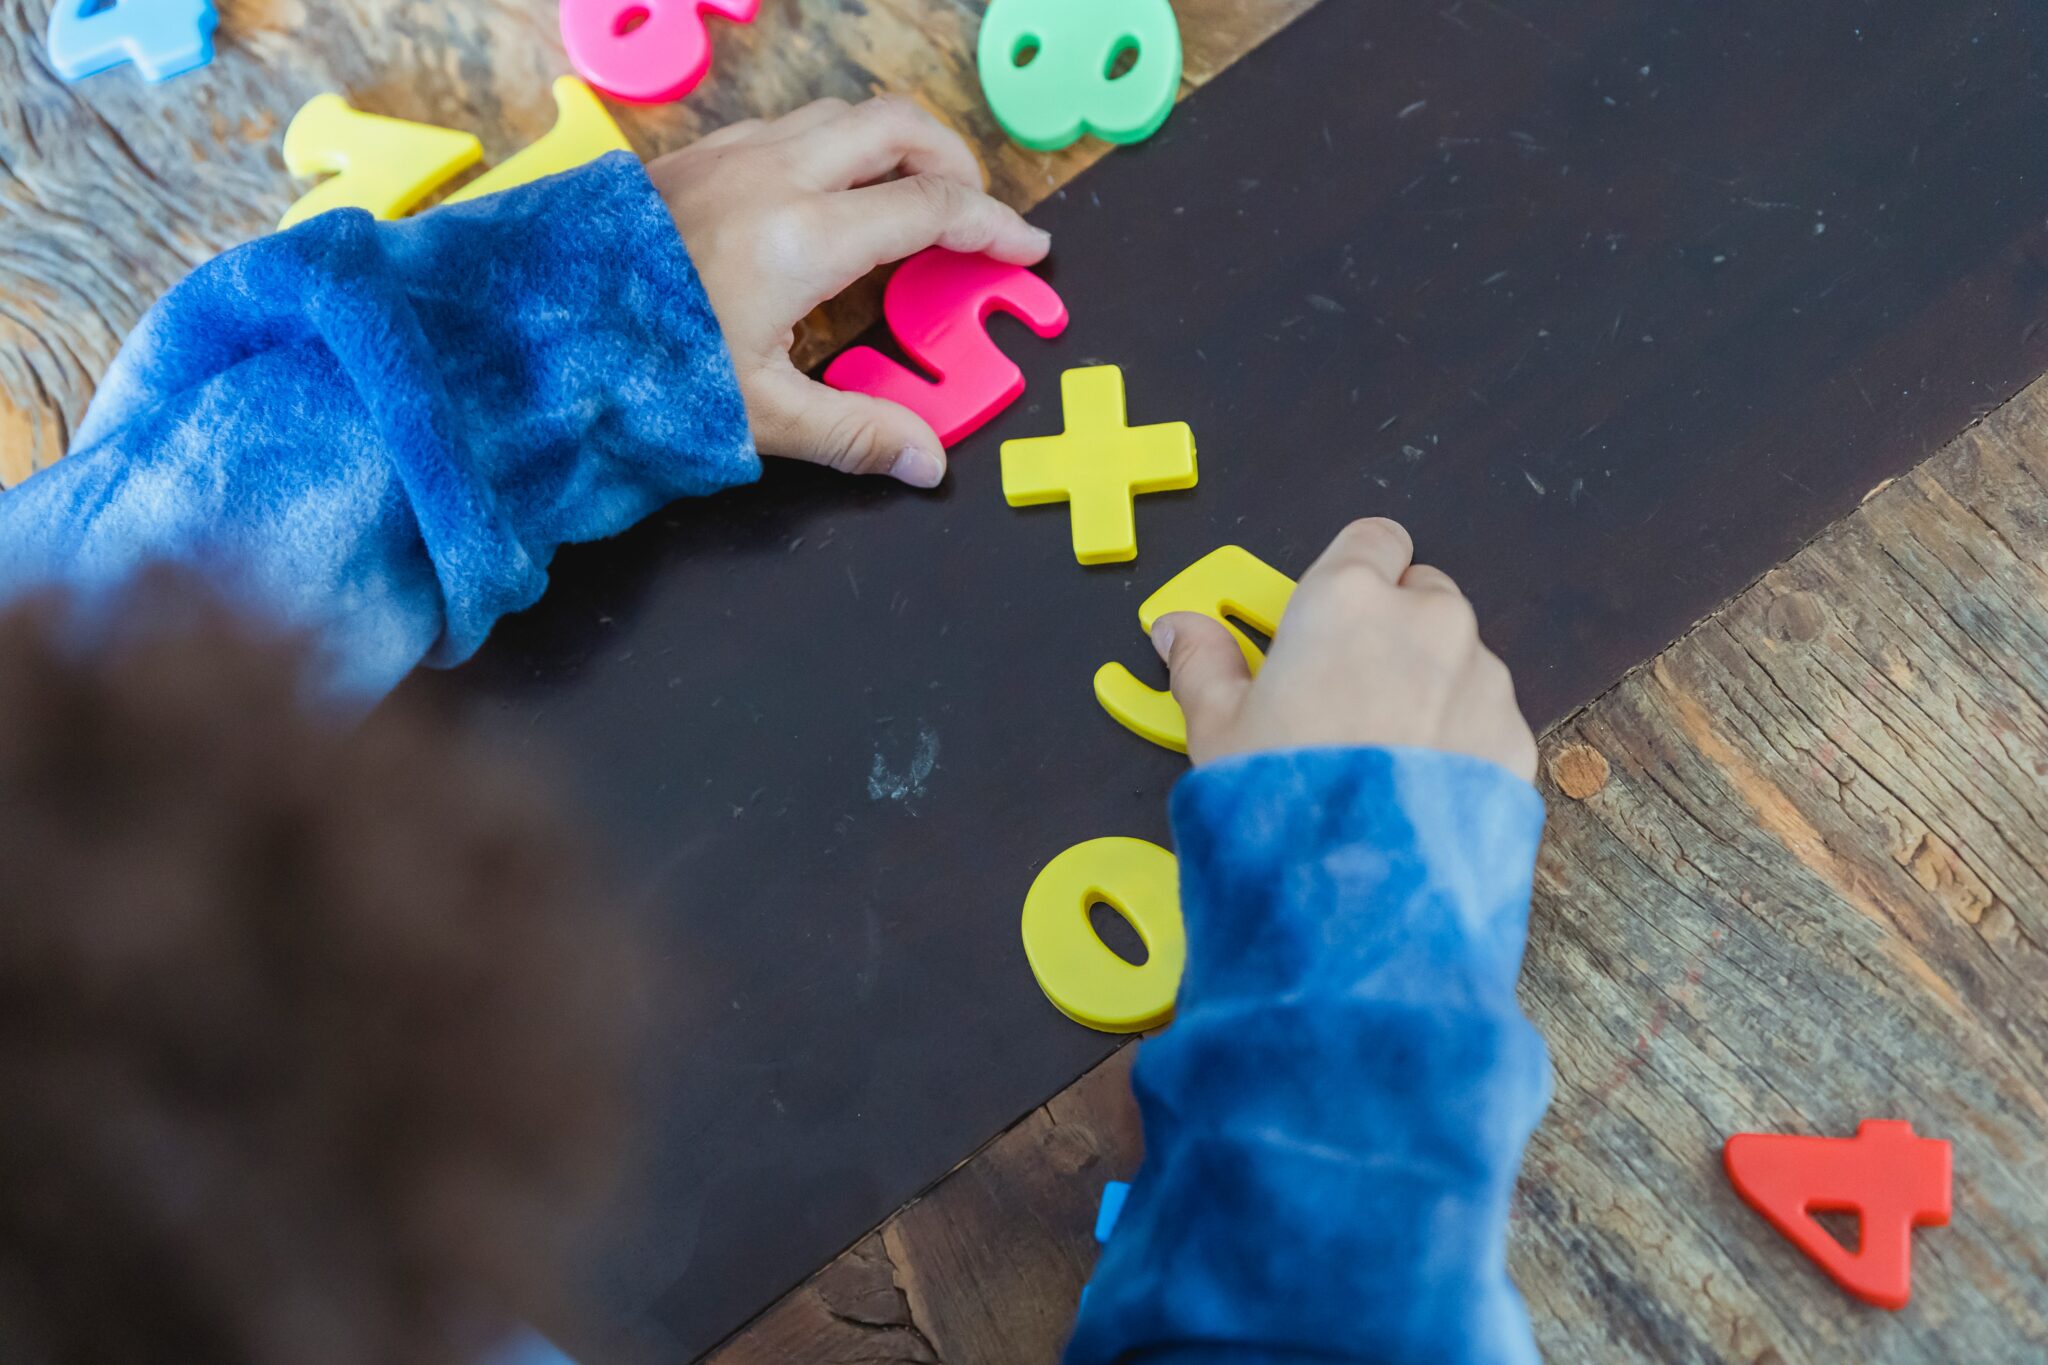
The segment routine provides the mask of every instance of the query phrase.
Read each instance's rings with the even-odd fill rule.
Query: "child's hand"
[[[757,447],[763,454],[795,457],[851,472],[888,474],[917,487],[934,487],[946,472],[943,448],[929,424],[899,404],[829,389],[799,373],[789,359],[796,324],[811,310],[875,268],[934,245],[1026,266],[1046,256],[1050,237],[983,192],[979,166],[964,141],[908,99],[883,96],[853,107],[838,99],[819,100],[779,119],[736,123],[649,164],[647,172],[666,201],[686,242],[732,354]]]
[[[1167,614],[1154,625],[1153,643],[1171,668],[1173,693],[1186,715],[1189,755],[1198,764],[1227,755],[1280,748],[1334,745],[1408,745],[1468,754],[1493,761],[1529,781],[1536,771],[1536,748],[1505,665],[1479,642],[1473,610],[1447,574],[1412,562],[1413,544],[1404,528],[1387,519],[1368,519],[1349,525],[1299,582],[1260,674],[1254,680],[1232,635],[1214,619],[1194,613]]]

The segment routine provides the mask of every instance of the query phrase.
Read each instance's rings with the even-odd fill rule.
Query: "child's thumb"
[[[1202,737],[1228,724],[1235,715],[1252,677],[1247,662],[1234,636],[1221,622],[1198,613],[1180,612],[1160,616],[1150,633],[1156,650],[1170,667],[1172,692],[1185,717],[1191,756],[1206,748]]]
[[[937,487],[947,470],[943,447],[929,424],[902,405],[865,394],[835,390],[792,371],[778,378],[755,421],[757,441],[763,454],[800,459],[850,473],[888,475],[919,489]]]

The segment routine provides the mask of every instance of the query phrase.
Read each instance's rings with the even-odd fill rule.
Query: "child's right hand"
[[[964,140],[907,98],[883,96],[852,106],[838,99],[819,100],[774,121],[745,120],[648,164],[647,172],[675,218],[732,355],[750,424],[760,453],[806,460],[850,472],[888,474],[916,487],[935,487],[945,475],[945,450],[928,423],[899,404],[861,394],[837,392],[805,377],[789,360],[796,325],[807,313],[875,268],[935,245],[1026,266],[1045,258],[1050,236],[983,191],[980,168]]]
[[[1473,607],[1443,571],[1412,563],[1413,541],[1398,523],[1379,517],[1351,523],[1300,580],[1263,667],[1254,679],[1233,636],[1215,619],[1192,613],[1170,613],[1155,622],[1152,642],[1171,668],[1173,693],[1186,717],[1189,756],[1197,764],[1236,753],[1309,746],[1406,745],[1469,754],[1488,760],[1532,781],[1538,752],[1504,664],[1479,641]]]

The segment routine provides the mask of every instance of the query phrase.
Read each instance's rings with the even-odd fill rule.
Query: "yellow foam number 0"
[[[296,201],[279,222],[280,230],[335,208],[360,207],[380,218],[398,218],[482,156],[481,142],[469,133],[357,111],[338,95],[322,94],[309,101],[291,121],[284,138],[283,155],[288,170],[297,177],[330,176]]]
[[[1042,870],[1026,895],[1021,929],[1027,957],[1041,990],[1064,1013],[1081,1024],[1106,1032],[1137,1032],[1164,1023],[1171,1015],[1186,956],[1175,857],[1163,847],[1133,838],[1107,837],[1090,840],[1063,851]],[[1148,959],[1141,965],[1130,964],[1105,945],[1090,924],[1091,908],[1105,903],[1129,922],[1145,945]]]
[[[1254,672],[1263,664],[1263,653],[1229,618],[1237,618],[1270,637],[1277,629],[1296,584],[1292,580],[1241,547],[1225,545],[1176,575],[1141,604],[1138,618],[1148,633],[1159,617],[1177,611],[1197,612],[1220,620],[1232,633]],[[1171,694],[1142,684],[1122,663],[1108,663],[1096,672],[1093,688],[1100,703],[1119,723],[1148,740],[1179,752],[1186,752],[1186,720]]]
[[[1180,33],[1170,0],[992,0],[983,19],[977,46],[977,68],[990,109],[1012,139],[1033,150],[1059,150],[1090,132],[1110,142],[1131,143],[1153,135],[1171,112],[1183,73]]]

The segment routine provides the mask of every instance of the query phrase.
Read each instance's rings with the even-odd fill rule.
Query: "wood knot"
[[[1826,624],[1826,611],[1816,594],[1802,590],[1784,593],[1771,602],[1766,612],[1766,624],[1775,637],[1783,641],[1800,642],[1810,641],[1819,636]]]
[[[1558,750],[1549,761],[1548,770],[1551,780],[1567,798],[1583,802],[1603,789],[1611,774],[1610,764],[1599,751],[1584,743],[1571,743]]]

